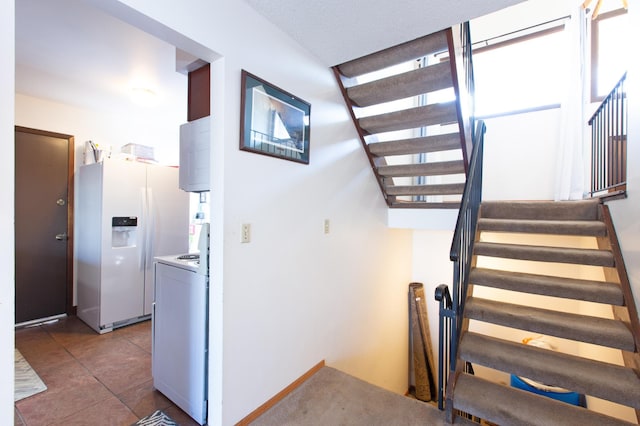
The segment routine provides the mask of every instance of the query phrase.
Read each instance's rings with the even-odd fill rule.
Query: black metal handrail
[[[450,251],[450,258],[454,265],[452,296],[450,296],[448,286],[443,284],[436,288],[435,298],[440,302],[439,370],[438,408],[444,409],[444,394],[446,387],[449,373],[455,371],[456,365],[458,339],[461,331],[464,306],[466,297],[477,224],[479,207],[482,199],[483,155],[484,136],[486,129],[485,123],[478,119],[473,139],[473,147],[467,179]]]
[[[461,139],[461,147],[463,151],[463,158],[465,162],[465,169],[468,174],[468,168],[471,152],[473,148],[472,141],[474,128],[475,106],[475,97],[474,95],[475,87],[472,56],[472,47],[469,21],[453,27],[449,37],[449,60],[452,68],[453,85],[457,100],[457,108],[459,128]]]
[[[591,162],[591,181],[590,196],[605,196],[611,192],[626,189],[627,147],[627,126],[628,118],[627,99],[625,87],[626,77],[626,72],[587,122],[591,128],[592,149]]]
[[[439,342],[438,353],[439,357],[438,370],[438,409],[444,410],[444,403],[443,399],[447,382],[447,378],[449,373],[449,363],[445,361],[449,359],[451,328],[451,324],[453,316],[452,305],[452,300],[450,295],[449,288],[446,284],[442,284],[436,287],[435,294],[435,298],[439,303]]]

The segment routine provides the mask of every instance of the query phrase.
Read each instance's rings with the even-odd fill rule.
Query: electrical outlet
[[[251,225],[249,224],[242,224],[241,235],[241,243],[249,243],[251,240]]]
[[[325,219],[324,222],[324,232],[325,234],[329,234],[330,232],[330,221],[329,219]]]

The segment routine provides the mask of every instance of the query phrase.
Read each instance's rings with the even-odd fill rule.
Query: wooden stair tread
[[[363,117],[357,120],[358,124],[363,131],[368,134],[373,134],[399,130],[418,128],[436,124],[451,123],[457,122],[457,112],[456,103],[454,101],[442,103],[425,105],[371,116]]]
[[[425,163],[402,165],[394,165],[380,166],[377,168],[379,175],[387,177],[400,177],[423,176],[431,176],[451,174],[459,174],[464,173],[464,162],[461,160],[457,160],[451,161],[429,163]]]
[[[606,227],[604,223],[600,221],[588,221],[584,220],[580,221],[572,220],[547,220],[515,219],[478,218],[478,230],[484,231],[499,232],[531,233],[544,234],[570,235],[591,236],[606,236]]]
[[[481,418],[497,424],[529,426],[546,425],[606,425],[615,426],[632,424],[625,421],[539,395],[533,393],[487,381],[478,377],[463,373],[457,379],[453,400],[456,409],[472,413]]]
[[[632,369],[531,346],[507,341],[467,331],[462,337],[459,349],[459,357],[467,361],[555,386],[604,399],[640,409],[640,378]]]
[[[347,93],[354,105],[360,107],[366,107],[374,105],[420,95],[452,87],[453,81],[452,81],[450,65],[447,61],[384,78],[348,88]]]
[[[342,64],[337,67],[339,71],[343,76],[351,78],[357,76],[380,70],[385,68],[435,53],[448,50],[447,30],[443,30],[436,33],[432,34],[359,58]]]
[[[467,300],[464,312],[465,317],[476,320],[563,338],[585,342],[633,352],[636,348],[632,333],[621,321],[562,312],[472,297]]]
[[[459,132],[444,134],[384,142],[376,142],[368,144],[368,148],[371,154],[377,156],[385,156],[402,155],[424,153],[461,149]]]
[[[474,254],[484,256],[499,257],[515,259],[536,261],[566,263],[591,265],[596,266],[611,267],[615,266],[613,255],[610,251],[606,250],[552,247],[512,244],[506,244],[486,242],[476,242],[474,246]]]
[[[469,280],[470,284],[492,287],[521,292],[602,303],[620,306],[624,306],[624,299],[620,285],[613,283],[543,275],[489,269],[485,268],[472,268]]]
[[[454,183],[450,184],[438,184],[416,185],[402,185],[404,186],[396,185],[386,187],[386,190],[389,195],[400,196],[441,195],[462,194],[464,190],[464,183]]]

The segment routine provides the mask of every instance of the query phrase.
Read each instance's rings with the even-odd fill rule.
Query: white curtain
[[[565,70],[559,70],[560,77],[564,79],[565,92],[562,97],[561,120],[556,171],[555,200],[563,200],[582,199],[585,189],[585,158],[590,157],[584,154],[585,144],[585,119],[584,114],[586,98],[585,92],[588,85],[585,80],[587,74],[585,68],[587,17],[581,6],[576,5],[570,20],[565,27],[565,31],[569,64]]]

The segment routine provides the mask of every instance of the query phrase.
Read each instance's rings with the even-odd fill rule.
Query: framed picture
[[[307,164],[309,163],[310,136],[310,104],[251,74],[242,69],[241,100],[240,149],[246,151],[258,153]]]

